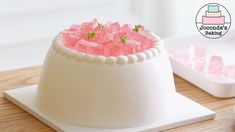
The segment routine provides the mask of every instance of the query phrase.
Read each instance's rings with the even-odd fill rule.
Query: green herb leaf
[[[125,44],[127,42],[128,38],[126,36],[122,36],[121,38],[120,36],[120,41]]]
[[[87,35],[88,39],[91,39],[95,37],[97,35],[93,32],[89,32]]]
[[[104,29],[104,25],[102,23],[98,23],[98,27],[102,29],[103,27]]]
[[[133,30],[137,32],[141,29],[142,25],[138,24],[139,25],[135,25],[135,28]]]

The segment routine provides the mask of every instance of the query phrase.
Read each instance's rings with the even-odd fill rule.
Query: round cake
[[[79,125],[89,127],[118,128],[139,126],[156,122],[167,110],[167,104],[175,90],[172,72],[168,56],[160,39],[140,25],[131,26],[130,24],[121,25],[117,22],[109,22],[105,24],[97,23],[96,19],[79,25],[74,25],[60,33],[56,36],[48,53],[45,61],[43,67],[38,87],[37,96],[37,106],[43,113],[51,117],[65,122]]]

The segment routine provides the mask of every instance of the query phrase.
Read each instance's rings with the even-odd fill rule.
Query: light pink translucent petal
[[[235,80],[235,65],[231,65],[229,66],[225,66],[223,70],[223,75],[226,77],[230,78],[234,78]]]
[[[192,68],[197,71],[200,72],[204,72],[206,61],[205,59],[201,59],[196,61],[191,62],[192,64]]]
[[[110,27],[112,31],[112,33],[115,33],[119,31],[121,27],[120,26],[118,22],[117,22],[110,24]]]
[[[223,73],[222,72],[224,65],[224,63],[222,57],[214,55],[212,56],[211,56],[207,62],[206,67],[206,74],[211,74],[215,76],[219,76]]]
[[[207,47],[205,45],[201,44],[194,44],[196,45],[191,45],[190,48],[190,59],[193,60],[198,59],[202,59],[206,57],[206,53]]]

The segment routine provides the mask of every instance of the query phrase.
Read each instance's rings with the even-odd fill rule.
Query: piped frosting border
[[[124,55],[114,57],[114,56],[107,57],[99,55],[98,56],[75,51],[75,50],[68,48],[64,45],[62,40],[61,33],[57,35],[53,41],[52,45],[52,49],[57,53],[70,59],[73,59],[80,62],[82,61],[90,63],[101,64],[118,65],[133,64],[145,61],[146,60],[153,58],[160,54],[163,51],[162,46],[162,42],[160,38],[152,33],[153,36],[156,40],[156,42],[153,48],[150,48],[142,52],[136,54],[132,54],[127,56],[122,56]]]

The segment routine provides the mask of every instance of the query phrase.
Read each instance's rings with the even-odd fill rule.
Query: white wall
[[[40,39],[45,38],[50,39],[58,32],[72,24],[91,20],[96,17],[102,21],[115,20],[123,22],[136,23],[141,23],[154,32],[158,34],[162,37],[174,36],[178,36],[198,33],[195,24],[195,17],[198,10],[204,5],[211,2],[218,2],[223,4],[230,12],[232,18],[235,18],[235,1],[229,0],[188,0],[117,0],[59,0],[41,0],[39,1],[23,0],[18,1],[14,0],[0,0],[0,45],[7,44],[16,43],[20,41]]]
[[[142,20],[132,12],[132,8],[135,8],[134,4],[130,4],[135,1],[129,0],[60,0],[40,0],[36,1],[26,0],[0,0],[0,71],[5,70],[28,66],[42,64],[47,51],[49,47],[54,36],[58,33],[64,29],[69,27],[70,25],[92,20],[94,18],[98,18],[98,20],[105,22],[109,20],[134,23],[138,23]]]
[[[0,0],[0,39],[0,45],[13,43],[23,41],[48,38],[50,39],[54,36],[59,32],[72,24],[79,23],[90,20],[96,17],[100,20],[106,21],[110,20],[129,21],[132,22],[136,20],[130,11],[130,0],[85,0],[42,0],[39,1],[23,0],[18,1],[14,0]]]
[[[198,10],[204,5],[211,2],[217,2],[222,4],[229,10],[232,17],[232,27],[234,30],[233,19],[235,19],[235,1],[231,0],[162,0],[39,0],[35,1],[29,0],[0,0],[0,71],[9,69],[22,67],[39,64],[42,64],[43,60],[54,36],[59,32],[72,24],[80,23],[85,21],[89,21],[94,18],[98,18],[99,21],[105,22],[109,20],[115,21],[119,21],[123,23],[142,24],[162,38],[168,37],[189,35],[194,34],[199,34],[195,25],[195,17]]]

